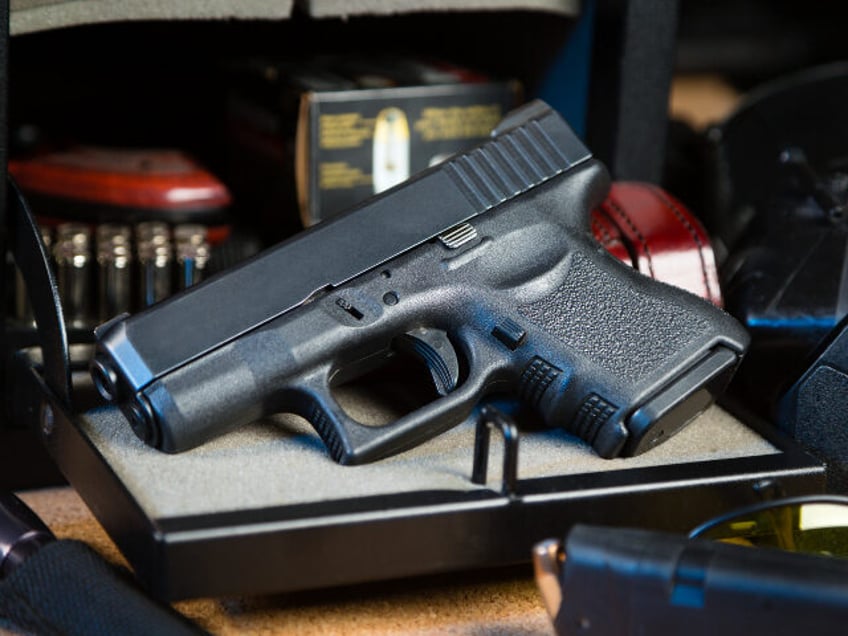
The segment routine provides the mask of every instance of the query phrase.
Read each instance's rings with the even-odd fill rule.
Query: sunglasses
[[[818,634],[848,634],[848,534],[848,496],[816,495],[772,500],[736,510],[707,521],[686,535],[651,530],[576,524],[563,541],[552,539],[535,544],[533,554],[536,583],[558,635],[576,634],[600,636],[630,634],[671,633],[765,636],[802,631]]]
[[[710,539],[743,546],[771,548],[810,554],[820,554],[837,557],[848,557],[848,497],[833,495],[817,495],[781,499],[764,502],[733,511],[705,522],[689,533],[689,539]]]

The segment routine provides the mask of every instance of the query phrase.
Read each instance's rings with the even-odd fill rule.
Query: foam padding
[[[145,20],[196,20],[259,19],[277,20],[290,18],[296,0],[190,0],[175,2],[170,0],[56,0],[11,0],[10,13],[10,34],[15,35],[88,24]],[[347,0],[302,0],[297,4],[306,14],[316,18],[346,17],[361,15],[388,15],[418,12],[453,11],[498,11],[520,10],[549,12],[571,16],[579,14],[580,0]]]
[[[431,490],[470,491],[482,487],[471,482],[474,440],[474,423],[469,421],[413,449],[390,458],[359,466],[341,466],[330,459],[321,440],[306,421],[291,415],[279,415],[230,432],[198,448],[173,456],[146,446],[135,437],[125,419],[114,408],[90,410],[79,423],[116,474],[149,516],[158,518],[309,503],[359,497]],[[558,429],[521,432],[517,477],[524,479],[631,469],[680,463],[770,454],[780,451],[721,408],[714,406],[669,440],[638,457],[607,460],[598,457],[588,445]],[[488,488],[499,489],[501,446],[498,434],[492,435]]]
[[[360,15],[387,15],[417,12],[454,11],[500,11],[521,10],[544,11],[570,16],[579,14],[580,0],[397,0],[393,1],[379,0],[299,0],[298,4],[308,15],[318,18],[355,16]]]
[[[262,19],[286,19],[291,16],[294,0],[240,0],[236,2],[229,0],[190,0],[176,2],[172,0],[134,0],[130,2],[123,0],[11,0],[10,11],[10,34],[15,35],[79,25],[114,22],[145,20],[189,20]]]

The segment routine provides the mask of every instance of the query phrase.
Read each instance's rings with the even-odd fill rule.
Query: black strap
[[[69,347],[62,307],[55,276],[50,266],[45,246],[42,241],[38,225],[21,191],[12,180],[8,179],[7,221],[8,241],[17,265],[23,275],[38,330],[39,341],[42,351],[45,381],[52,392],[69,410],[73,410]]]

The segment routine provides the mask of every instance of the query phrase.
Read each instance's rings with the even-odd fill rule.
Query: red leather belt
[[[683,288],[704,298],[719,306],[723,306],[714,254],[709,237],[698,219],[679,201],[660,187],[643,182],[615,182],[604,204],[592,212],[591,225],[595,238],[614,256],[652,278]]]

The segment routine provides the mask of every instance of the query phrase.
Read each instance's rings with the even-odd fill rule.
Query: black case
[[[200,597],[278,593],[456,571],[528,564],[534,543],[565,531],[578,522],[651,528],[682,533],[725,510],[776,495],[800,495],[824,490],[824,466],[768,425],[750,425],[780,452],[754,456],[529,479],[516,479],[515,467],[522,464],[521,444],[515,445],[516,433],[506,429],[501,477],[486,481],[483,459],[468,456],[469,491],[423,490],[329,500],[274,507],[236,509],[182,516],[155,516],[146,511],[145,494],[124,482],[90,432],[115,420],[135,439],[116,407],[97,407],[81,413],[70,413],[47,387],[35,359],[23,353],[17,358],[22,370],[46,398],[40,414],[41,434],[52,456],[153,595],[164,600]],[[489,485],[474,487],[472,477]],[[486,430],[489,423],[483,418],[478,426]],[[477,451],[487,447],[478,439]]]

